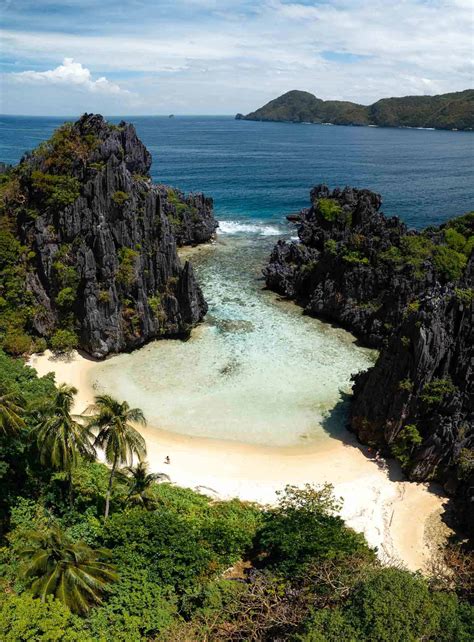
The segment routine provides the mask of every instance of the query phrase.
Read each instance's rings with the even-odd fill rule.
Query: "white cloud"
[[[83,88],[81,97],[111,113],[125,113],[123,97],[134,113],[228,113],[250,111],[291,88],[307,90],[324,99],[346,99],[368,104],[382,97],[454,91],[473,86],[472,0],[404,0],[382,3],[378,0],[328,0],[321,2],[302,0],[207,0],[163,0],[158,3],[139,0],[129,10],[110,0],[99,3],[83,0],[73,28],[47,23],[30,31],[32,21],[7,25],[1,37],[13,63],[0,80],[5,84],[6,110],[12,112],[31,104],[28,97],[34,92],[42,97],[41,110],[48,113],[48,104],[55,107],[60,86]],[[18,91],[18,79],[31,81],[27,96]],[[65,52],[83,64],[68,61],[53,70]],[[326,57],[327,52],[349,55],[350,62]],[[104,78],[96,80],[97,70],[119,82],[120,86]],[[51,71],[17,72],[23,69],[38,69],[38,65]],[[89,24],[101,25],[100,29],[89,29]],[[101,18],[106,9],[107,21]]]
[[[60,85],[79,88],[87,91],[115,95],[125,93],[131,93],[103,77],[93,80],[90,70],[82,66],[81,62],[74,62],[73,58],[64,58],[63,63],[54,69],[40,72],[29,70],[12,74],[19,82]]]

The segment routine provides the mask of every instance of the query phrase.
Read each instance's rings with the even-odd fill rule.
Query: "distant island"
[[[468,89],[463,91],[432,96],[410,96],[395,98],[384,98],[368,106],[346,101],[324,101],[305,91],[293,90],[286,93],[247,115],[237,114],[235,119],[242,120],[291,122],[324,123],[337,125],[430,128],[456,130],[472,130],[474,126],[474,89]]]

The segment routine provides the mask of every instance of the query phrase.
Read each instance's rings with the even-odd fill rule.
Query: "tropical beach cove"
[[[139,429],[146,441],[150,471],[167,474],[173,484],[194,489],[217,499],[236,498],[271,505],[285,485],[333,484],[335,495],[343,499],[342,515],[347,524],[365,535],[370,545],[377,547],[380,560],[402,564],[412,570],[425,569],[446,529],[440,520],[446,500],[440,488],[407,481],[394,460],[385,466],[344,427],[345,410],[340,390],[350,391],[350,373],[368,367],[373,359],[373,351],[358,347],[349,333],[303,315],[295,304],[278,301],[274,294],[262,290],[257,269],[241,270],[247,255],[255,261],[255,245],[263,246],[261,233],[251,236],[220,233],[217,243],[186,251],[191,254],[211,308],[205,322],[193,331],[190,341],[156,341],[130,354],[117,355],[100,362],[75,352],[68,357],[55,358],[50,351],[32,356],[29,362],[41,376],[53,371],[57,385],[64,382],[78,388],[74,411],[80,415],[100,392],[113,394],[144,410],[148,426]],[[249,390],[258,390],[258,397],[249,398]],[[271,347],[265,342],[272,327]],[[274,242],[267,228],[267,243]]]

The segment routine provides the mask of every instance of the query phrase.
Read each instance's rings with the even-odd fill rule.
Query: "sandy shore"
[[[395,464],[388,470],[382,470],[375,461],[367,458],[364,450],[348,432],[345,443],[337,439],[328,440],[327,446],[309,444],[299,447],[258,447],[235,442],[195,438],[149,426],[140,430],[146,439],[149,465],[153,472],[166,472],[177,485],[198,489],[215,497],[228,498],[236,497],[261,503],[274,503],[276,491],[288,484],[301,485],[305,483],[319,484],[328,482],[334,485],[335,494],[343,500],[342,515],[348,525],[363,533],[371,545],[377,546],[381,559],[399,562],[413,570],[425,568],[430,556],[430,550],[425,541],[425,528],[428,521],[432,522],[441,512],[445,499],[441,493],[429,491],[426,485],[403,481],[401,472]],[[41,355],[33,355],[29,362],[41,376],[51,372],[55,372],[56,382],[74,385],[78,390],[74,412],[80,413],[91,403],[94,393],[91,383],[96,363],[76,353],[69,359],[55,359],[47,352]],[[163,462],[167,454],[172,462],[168,465]]]

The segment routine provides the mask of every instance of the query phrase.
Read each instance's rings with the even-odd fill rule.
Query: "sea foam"
[[[264,236],[274,236],[284,234],[284,230],[280,229],[276,226],[262,223],[247,223],[231,220],[225,220],[223,221],[219,221],[219,225],[218,232],[222,234],[256,234]]]

